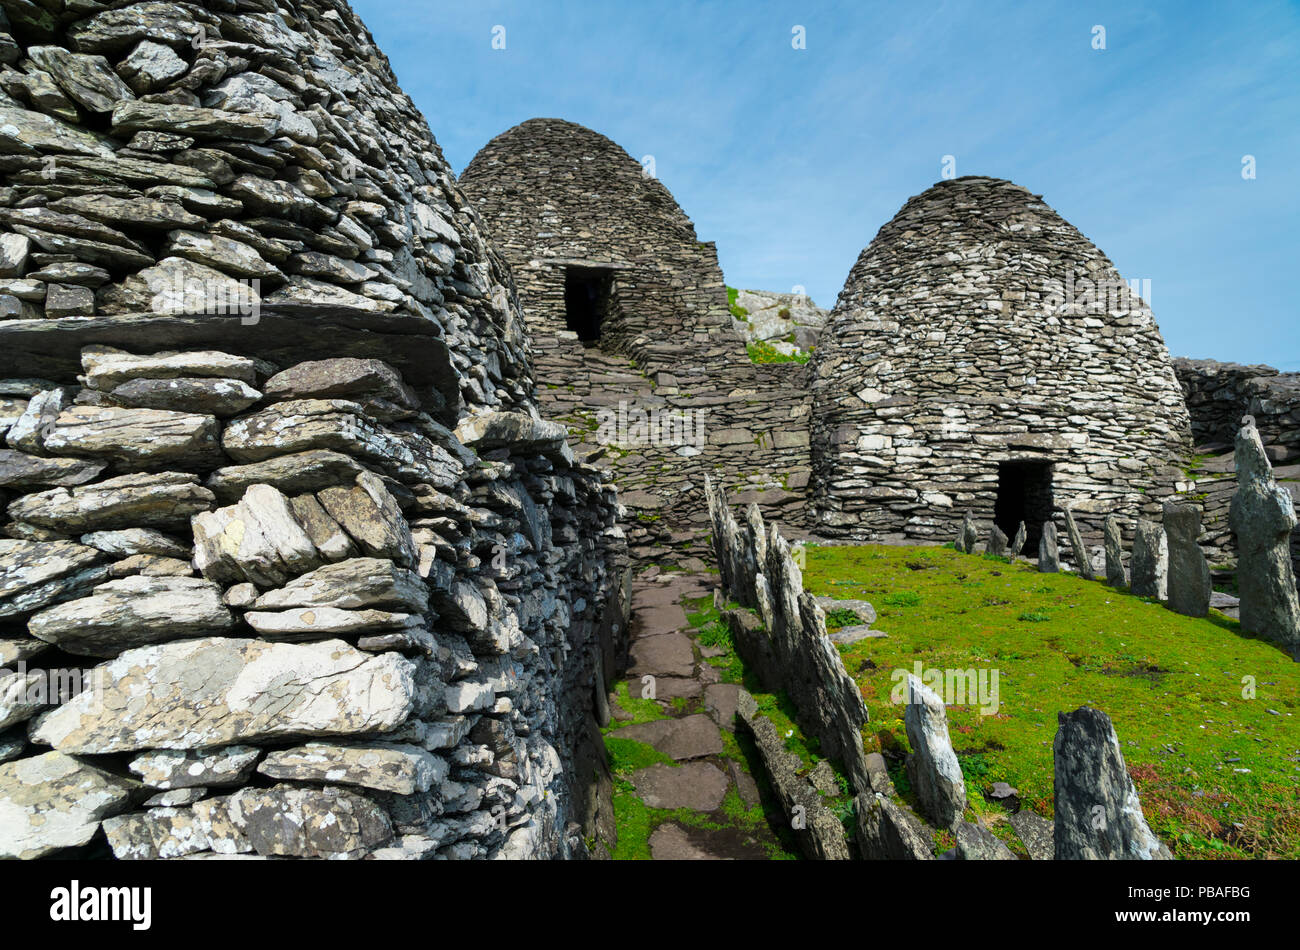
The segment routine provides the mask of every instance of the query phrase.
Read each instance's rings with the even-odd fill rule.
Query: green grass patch
[[[756,341],[747,344],[747,352],[752,363],[759,364],[794,363],[807,364],[811,358],[811,354],[804,352],[798,352],[791,354],[786,354],[778,350],[766,341]]]
[[[861,689],[872,719],[863,734],[867,751],[884,751],[900,795],[909,793],[900,758],[909,749],[900,706],[890,701],[901,671],[912,672],[918,660],[926,669],[987,671],[997,673],[997,712],[983,714],[976,699],[947,707],[951,737],[970,787],[972,811],[996,816],[996,806],[986,805],[977,792],[1000,780],[1019,788],[1023,804],[1046,818],[1052,816],[1053,756],[1057,713],[1089,705],[1110,715],[1151,827],[1183,858],[1300,858],[1300,668],[1275,645],[1241,633],[1238,623],[1215,612],[1208,618],[1185,618],[1160,606],[1070,574],[1040,574],[1027,564],[1004,564],[938,547],[808,547],[804,581],[812,594],[864,598],[879,606],[879,625],[890,637],[862,641],[843,651],[845,665]],[[995,822],[990,826],[1001,838],[1009,833]]]

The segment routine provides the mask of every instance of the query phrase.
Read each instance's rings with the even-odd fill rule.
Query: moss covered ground
[[[997,672],[997,710],[989,715],[974,698],[948,708],[951,735],[970,788],[971,810],[986,816],[998,835],[1016,847],[1000,805],[986,803],[977,792],[1003,780],[1017,788],[1024,807],[1051,818],[1056,713],[1090,705],[1110,715],[1151,827],[1183,858],[1300,858],[1300,667],[1274,645],[1242,633],[1237,622],[1215,612],[1205,619],[1185,618],[1143,598],[1068,574],[1040,574],[1029,565],[981,555],[962,555],[950,547],[808,546],[805,587],[814,594],[871,600],[880,615],[874,626],[890,635],[841,648],[845,664],[860,686],[872,718],[863,738],[867,751],[884,751],[901,793],[908,794],[901,756],[909,749],[900,706],[891,700],[904,670],[984,670],[988,685]]]

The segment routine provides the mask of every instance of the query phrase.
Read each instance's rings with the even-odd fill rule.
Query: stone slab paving
[[[747,809],[761,803],[759,785],[734,756],[735,740],[723,741],[723,733],[734,733],[738,685],[721,683],[720,671],[706,660],[726,652],[697,644],[684,603],[711,595],[717,583],[716,575],[661,572],[653,568],[638,575],[633,582],[627,686],[630,697],[646,698],[644,676],[654,676],[654,697],[668,718],[618,727],[608,735],[645,742],[673,760],[633,771],[628,777],[639,798],[650,808],[694,811],[725,827],[701,828],[689,822],[667,821],[654,830],[648,842],[654,860],[767,859],[777,837],[766,825],[757,832],[729,825],[721,810],[727,792],[734,790]],[[611,696],[611,708],[616,721],[632,719]]]

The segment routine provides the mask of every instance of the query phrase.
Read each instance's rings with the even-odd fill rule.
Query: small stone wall
[[[723,491],[706,483],[713,529],[713,544],[724,590],[741,604],[756,608],[764,626],[760,628],[735,619],[730,622],[738,653],[768,689],[785,691],[798,711],[800,727],[819,740],[826,755],[839,761],[858,791],[872,788],[862,744],[861,730],[869,716],[856,684],[844,668],[838,652],[827,636],[824,612],[803,589],[801,572],[790,553],[789,545],[774,526],[768,531],[756,506],[750,505],[743,525],[736,522]]]

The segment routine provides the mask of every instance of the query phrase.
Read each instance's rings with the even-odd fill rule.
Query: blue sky
[[[1261,363],[1300,371],[1300,177],[1300,3],[1257,0],[1227,3],[791,2],[724,0],[709,2],[352,0],[458,173],[489,138],[530,117],[561,116],[607,135],[637,158],[653,154],[658,175],[693,220],[701,240],[715,240],[728,284],[775,291],[803,285],[820,305],[830,307],[859,252],[908,199],[940,179],[943,155],[955,156],[956,173],[1007,177],[1037,193],[1107,253],[1125,278],[1151,280],[1150,304],[1174,354]],[[794,26],[805,27],[806,50],[791,47]],[[1244,155],[1255,156],[1256,179],[1242,178]],[[491,48],[495,26],[505,26],[505,50]],[[1092,48],[1095,25],[1105,26],[1106,49]]]

